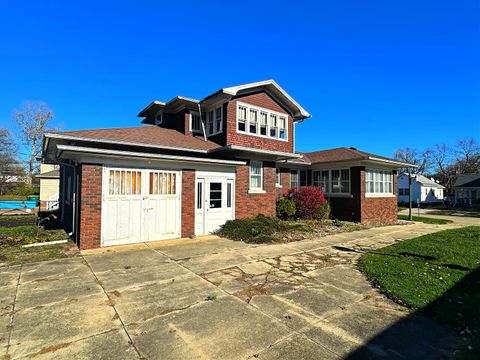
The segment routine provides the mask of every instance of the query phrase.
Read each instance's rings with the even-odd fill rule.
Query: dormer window
[[[223,110],[222,105],[211,110],[207,111],[206,118],[207,116],[207,129],[206,127],[207,136],[210,136],[218,134],[222,132],[223,130]]]
[[[222,107],[217,107],[215,110],[215,125],[216,133],[218,133],[222,132],[222,123],[223,125],[222,116],[223,112]]]
[[[288,141],[288,115],[263,108],[243,103],[237,102],[237,132],[240,133],[268,138],[278,140]]]
[[[163,111],[159,111],[155,116],[155,125],[159,125],[162,124],[163,120]]]
[[[202,133],[202,125],[200,116],[199,112],[194,111],[190,111],[190,117],[191,131],[195,133]]]

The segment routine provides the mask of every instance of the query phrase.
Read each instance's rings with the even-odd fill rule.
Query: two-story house
[[[351,148],[341,148],[308,153],[295,153],[295,125],[310,117],[309,113],[272,80],[221,89],[201,100],[178,96],[167,102],[154,101],[137,114],[145,125],[134,127],[56,132],[46,134],[44,144],[44,161],[60,164],[61,195],[60,200],[61,219],[81,249],[210,234],[228,220],[264,214],[270,216],[275,215],[276,198],[290,188],[308,185],[321,187],[331,204],[334,217],[366,223],[396,221],[397,204],[396,191],[396,168],[407,165],[391,159],[367,153]]]

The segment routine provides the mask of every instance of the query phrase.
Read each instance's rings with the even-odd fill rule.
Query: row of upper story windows
[[[238,133],[255,136],[264,137],[271,139],[288,141],[288,115],[242,103],[237,103],[237,109],[236,128]],[[212,136],[223,132],[223,106],[218,106],[200,114],[198,111],[190,111],[190,132],[203,134],[203,128],[202,119],[205,125],[205,132],[207,136]],[[155,119],[155,124],[160,125],[163,121],[163,112],[159,112]]]

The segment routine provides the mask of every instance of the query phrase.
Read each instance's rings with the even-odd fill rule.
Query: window
[[[232,206],[232,183],[228,182],[230,183],[227,183],[227,202],[226,204],[227,208],[231,208]]]
[[[257,132],[258,113],[257,110],[251,109],[250,110],[250,115],[249,128],[249,132],[252,134],[256,134]]]
[[[222,204],[222,183],[220,182],[211,182],[210,185],[210,208],[221,208]]]
[[[367,169],[365,178],[366,180],[366,193],[390,194],[394,193],[393,192],[393,177],[392,172],[387,170]],[[408,189],[406,189],[407,191],[406,195],[408,195]]]
[[[324,170],[320,171],[314,171],[313,174],[313,186],[320,188],[321,191],[325,193],[329,193],[330,192],[329,179],[329,171],[327,170]]]
[[[270,114],[270,137],[276,138],[277,136],[277,116],[274,114]]]
[[[340,170],[332,170],[331,173],[331,192],[334,193],[349,193],[350,185],[350,173],[349,169],[342,169]]]
[[[402,196],[408,196],[409,194],[409,189],[407,188],[400,188],[399,191],[399,195]]]
[[[155,125],[159,125],[162,124],[163,120],[163,111],[160,111],[156,113],[155,118]]]
[[[288,139],[288,115],[262,108],[243,103],[237,103],[237,131],[251,135],[271,138],[273,139],[287,141]]]
[[[212,110],[207,113],[207,123],[208,125],[207,130],[207,134],[210,135],[214,133],[214,111]]]
[[[197,209],[202,209],[203,207],[203,198],[202,200],[203,192],[203,184],[202,182],[198,182],[197,185],[197,203],[196,205]]]
[[[300,171],[300,186],[303,187],[301,186],[306,186],[308,185],[307,172],[308,171]]]
[[[191,111],[190,114],[191,131],[194,132],[202,132],[202,127],[201,120],[199,112]]]
[[[260,135],[266,136],[267,135],[267,131],[268,115],[266,112],[262,111],[261,113],[260,111]]]
[[[238,125],[237,126],[239,132],[245,132],[246,130],[247,109],[245,106],[239,106],[238,108],[237,121]]]
[[[260,161],[251,161],[250,164],[250,189],[262,189],[263,179],[262,180],[263,174],[263,163]]]
[[[142,175],[140,171],[116,170],[109,170],[109,195],[134,195],[141,194],[141,175]]]
[[[149,172],[149,195],[176,195],[176,174],[167,172]]]
[[[290,186],[291,188],[295,188],[299,186],[299,175],[297,170],[291,170],[290,175]]]
[[[276,168],[276,185],[281,185],[281,172],[280,168]]]
[[[279,126],[278,124],[279,132],[279,138],[281,139],[285,139],[286,137],[286,127],[287,121],[286,117],[282,116],[280,116],[279,119]]]
[[[222,131],[222,107],[219,107],[215,109],[215,133],[221,133]]]

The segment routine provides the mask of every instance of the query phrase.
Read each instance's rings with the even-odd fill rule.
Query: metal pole
[[[408,171],[409,190],[409,219],[411,222],[412,218],[412,185],[411,176],[410,167]]]

